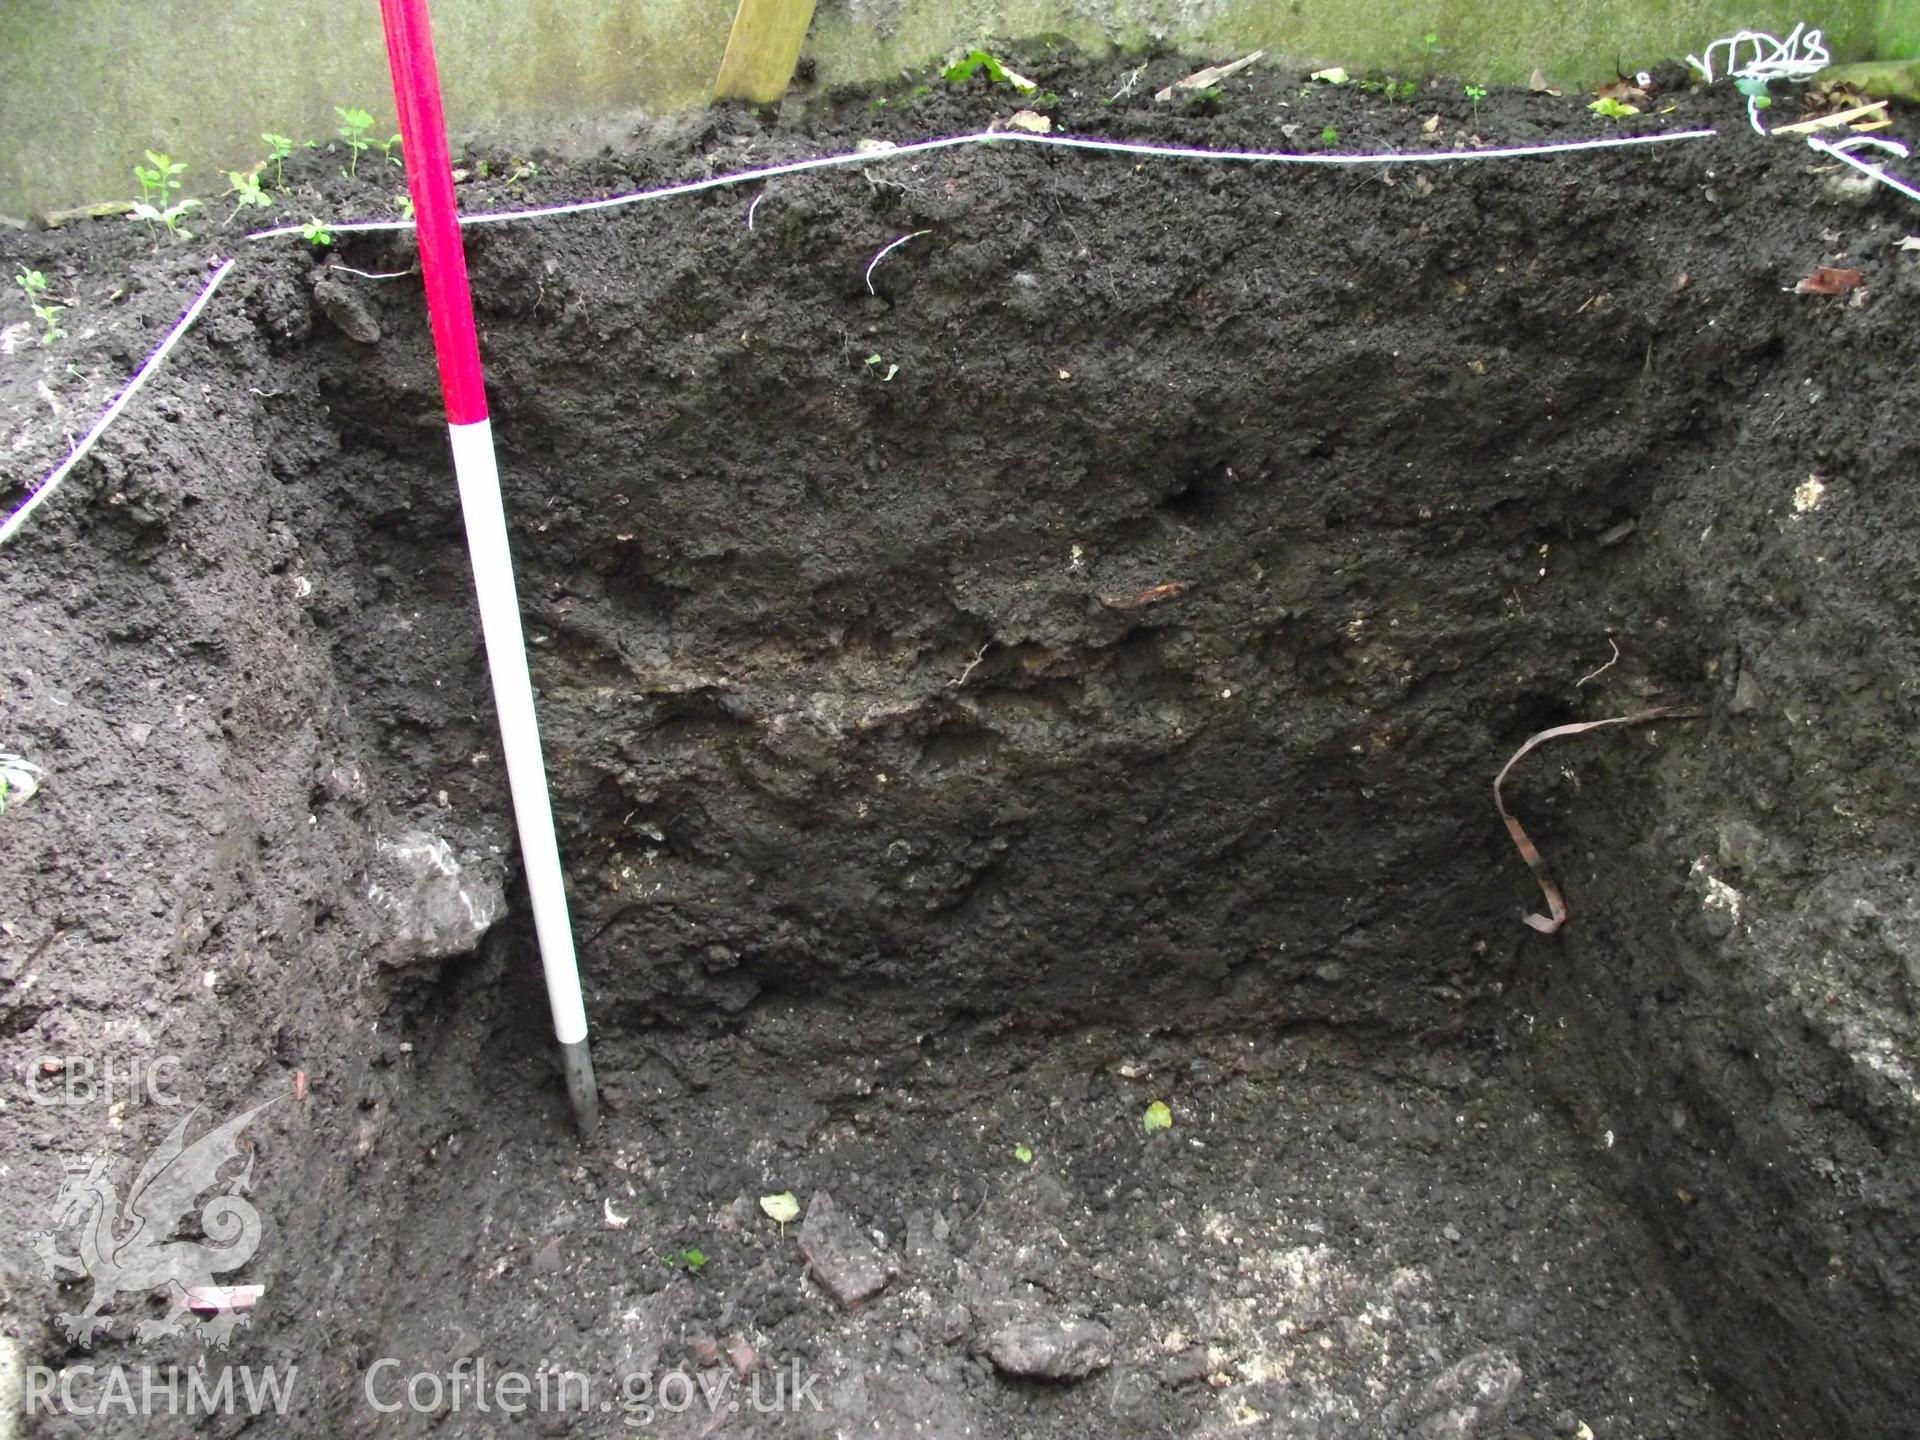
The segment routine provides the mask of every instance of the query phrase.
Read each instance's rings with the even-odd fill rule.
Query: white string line
[[[902,144],[883,151],[852,152],[790,162],[591,201],[575,202],[524,210],[462,214],[456,218],[464,226],[538,219],[618,208],[645,201],[672,198],[782,176],[849,165],[865,165],[964,145],[1001,143],[1041,145],[1142,157],[1319,166],[1352,166],[1438,163],[1539,156],[1626,148],[1716,137],[1717,131],[1709,129],[1473,150],[1336,155],[1222,150],[1033,134],[1021,131],[979,132]],[[413,231],[416,221],[397,220],[330,223],[326,228],[334,233]],[[302,234],[304,227],[290,225],[253,232],[245,238],[255,240]]]
[[[964,145],[1009,142],[1159,158],[1333,166],[1435,163],[1538,156],[1624,148],[1716,137],[1717,131],[1710,129],[1479,150],[1335,155],[1220,150],[1033,134],[1019,131],[978,132],[911,143],[876,152],[853,152],[803,160],[593,201],[506,212],[459,215],[461,225],[505,222],[591,212],[815,170],[870,163]],[[236,262],[229,259],[83,440],[0,528],[0,545],[8,541],[89,450],[194,321]],[[414,230],[414,221],[344,222],[327,227],[337,233]],[[256,240],[303,233],[303,226],[285,226],[252,233],[245,238]],[[1839,152],[1834,152],[1869,173],[1880,174]]]
[[[1782,41],[1765,32],[1743,30],[1707,46],[1704,60],[1689,54],[1687,61],[1709,85],[1714,81],[1713,58],[1715,49],[1727,47],[1725,78],[1765,83],[1777,79],[1803,83],[1828,65],[1830,58],[1819,29],[1808,30],[1803,21]],[[1764,137],[1769,132],[1760,120],[1764,89],[1760,94],[1746,94],[1748,119],[1753,130]],[[1746,64],[1739,64],[1739,46],[1750,43],[1754,51]],[[1800,53],[1803,42],[1807,52]]]
[[[1705,83],[1711,84],[1715,78],[1713,63],[1715,50],[1725,46],[1727,67],[1722,73],[1725,77],[1738,78],[1805,80],[1831,63],[1820,29],[1809,29],[1801,21],[1784,41],[1764,32],[1744,30],[1707,45],[1704,60],[1691,54],[1686,57],[1687,63],[1699,71]],[[1744,65],[1738,64],[1739,46],[1752,45],[1752,56]]]
[[[866,268],[864,279],[870,294],[877,295],[872,279],[873,272],[880,262],[891,252],[915,238],[932,233],[929,229],[921,229],[901,236],[881,248],[874,256]]]
[[[1915,201],[1920,203],[1920,190],[1887,173],[1883,166],[1869,164],[1850,153],[1853,149],[1863,147],[1880,148],[1903,158],[1909,154],[1907,147],[1901,143],[1869,136],[1857,136],[1837,144],[1826,141],[1816,136],[1808,136],[1808,143],[1811,148],[1830,155]]]
[[[91,429],[62,463],[55,468],[0,527],[0,545],[10,540],[39,505],[45,501],[92,447],[102,434],[163,363],[171,349],[193,324],[219,286],[237,262],[231,258],[222,264],[174,327],[158,345]]]

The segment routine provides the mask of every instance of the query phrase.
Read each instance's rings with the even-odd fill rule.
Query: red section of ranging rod
[[[450,158],[426,0],[380,0],[407,177],[415,214],[425,290],[448,420],[454,425],[473,424],[488,417],[465,260],[456,215]]]

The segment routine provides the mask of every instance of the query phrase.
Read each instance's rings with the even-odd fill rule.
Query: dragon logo
[[[123,1206],[107,1176],[108,1155],[83,1155],[67,1159],[60,1194],[48,1210],[55,1228],[35,1235],[35,1250],[52,1280],[65,1275],[90,1277],[94,1289],[84,1309],[57,1317],[68,1339],[86,1345],[113,1321],[99,1312],[117,1294],[165,1290],[170,1307],[164,1317],[140,1322],[134,1336],[141,1342],[176,1335],[195,1322],[208,1342],[225,1349],[235,1327],[250,1323],[251,1315],[235,1308],[233,1291],[211,1283],[213,1276],[238,1269],[254,1255],[262,1233],[259,1214],[247,1199],[254,1158],[249,1148],[237,1173],[229,1163],[242,1157],[241,1133],[277,1096],[188,1141],[187,1129],[200,1107],[184,1116],[138,1171]],[[176,1231],[196,1214],[203,1240],[176,1238]],[[61,1254],[60,1236],[77,1232],[77,1255]],[[211,1312],[203,1322],[188,1318],[197,1309]]]

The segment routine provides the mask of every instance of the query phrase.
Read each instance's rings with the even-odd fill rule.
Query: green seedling
[[[1023,1165],[1029,1165],[1033,1162],[1034,1156],[1033,1152],[1027,1145],[1019,1144],[1013,1148],[1013,1155],[1017,1162]]]
[[[370,138],[369,134],[373,121],[372,115],[363,108],[335,106],[335,110],[340,122],[339,135],[350,151],[350,164],[342,173],[348,178],[357,178],[357,164],[362,153],[371,148],[380,148],[390,156],[392,141],[381,143]]]
[[[1766,79],[1748,76],[1736,79],[1734,83],[1737,91],[1748,99],[1750,108],[1754,110],[1770,108],[1771,100]]]
[[[1404,103],[1411,103],[1417,91],[1417,82],[1410,80],[1402,81],[1389,77],[1385,78],[1371,77],[1357,82],[1360,89],[1367,92],[1383,94],[1389,100]]]
[[[414,218],[414,205],[410,194],[401,194],[394,197],[394,202],[399,211],[401,218],[410,220]]]
[[[144,153],[149,165],[144,166],[137,164],[132,168],[141,187],[141,200],[157,209],[167,208],[173,192],[181,188],[180,176],[187,168],[185,162],[173,162],[169,155],[148,150]]]
[[[1022,94],[1030,94],[1038,89],[1035,83],[1012,71],[988,52],[974,48],[962,59],[949,66],[942,72],[945,79],[954,84],[966,84],[976,73],[985,73],[991,85],[1006,84]]]
[[[1170,1109],[1164,1101],[1156,1100],[1147,1107],[1142,1118],[1143,1130],[1148,1134],[1170,1129],[1173,1123]]]
[[[180,176],[187,168],[185,162],[174,162],[168,154],[145,151],[148,166],[136,164],[133,168],[141,188],[141,197],[133,206],[133,217],[146,223],[157,240],[156,222],[164,224],[170,236],[178,240],[192,239],[192,233],[179,223],[186,212],[199,206],[200,201],[191,199],[173,200],[173,193],[181,188]]]
[[[317,249],[332,245],[334,237],[327,223],[317,218],[311,218],[301,226],[301,236]]]
[[[1639,107],[1608,95],[1589,104],[1588,109],[1597,115],[1614,120],[1619,120],[1639,114]]]
[[[883,384],[889,382],[900,372],[899,364],[888,364],[880,354],[876,353],[868,356],[865,362],[866,366],[877,373],[880,365],[887,364],[886,372],[879,377]]]
[[[296,147],[296,142],[290,137],[263,131],[261,138],[269,147],[269,152],[262,165],[271,162],[275,167],[275,188],[285,188],[283,161],[291,157]],[[309,141],[307,148],[311,148],[314,142]]]
[[[1474,118],[1477,124],[1478,104],[1487,97],[1488,92],[1484,87],[1472,84],[1467,84],[1463,87],[1465,96],[1469,99],[1472,104]]]
[[[683,1249],[663,1253],[661,1257],[670,1268],[681,1269],[697,1273],[706,1265],[708,1259],[698,1247],[688,1247]]]
[[[57,340],[67,333],[58,323],[58,318],[67,306],[48,303],[48,283],[42,271],[22,267],[15,280],[22,290],[29,305],[44,327],[41,339],[42,346],[50,346]],[[4,783],[0,783],[0,808],[4,808]]]
[[[1339,140],[1339,131],[1333,124],[1325,125],[1320,135],[1320,140],[1323,145],[1330,147],[1337,144]]]
[[[170,236],[177,241],[192,240],[193,232],[180,223],[186,212],[202,205],[198,199],[182,199],[162,210],[146,202],[136,202],[133,207],[132,217],[146,222],[157,241],[157,232],[153,228],[155,221],[164,224]]]
[[[227,193],[237,196],[237,202],[229,217],[229,225],[242,209],[251,207],[268,208],[273,202],[260,183],[258,169],[250,172],[227,172],[230,183]]]

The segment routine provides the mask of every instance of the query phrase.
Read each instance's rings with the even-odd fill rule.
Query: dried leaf
[[[1348,83],[1349,79],[1348,73],[1343,67],[1335,66],[1313,72],[1309,75],[1311,80],[1324,82],[1333,85],[1342,85]]]
[[[1436,112],[1420,126],[1424,132],[1430,134],[1436,133],[1441,126],[1441,116]]]
[[[1049,134],[1052,129],[1052,121],[1047,115],[1031,110],[1021,110],[1008,117],[1006,124],[1010,127],[1038,134]]]
[[[1562,95],[1563,91],[1551,87],[1543,70],[1536,67],[1533,71],[1529,81],[1529,87],[1532,92],[1557,97]]]
[[[1639,100],[1647,98],[1648,91],[1631,79],[1621,78],[1598,86],[1592,93],[1598,98],[1625,101]]]
[[[1818,266],[1811,274],[1799,281],[1795,288],[1797,294],[1830,295],[1844,294],[1860,285],[1865,277],[1859,269]]]
[[[801,1211],[797,1198],[792,1192],[783,1192],[776,1194],[762,1195],[759,1202],[762,1211],[782,1227],[799,1218]]]
[[[1155,1100],[1147,1107],[1142,1118],[1143,1129],[1148,1133],[1170,1129],[1173,1123],[1170,1109],[1164,1101]]]

